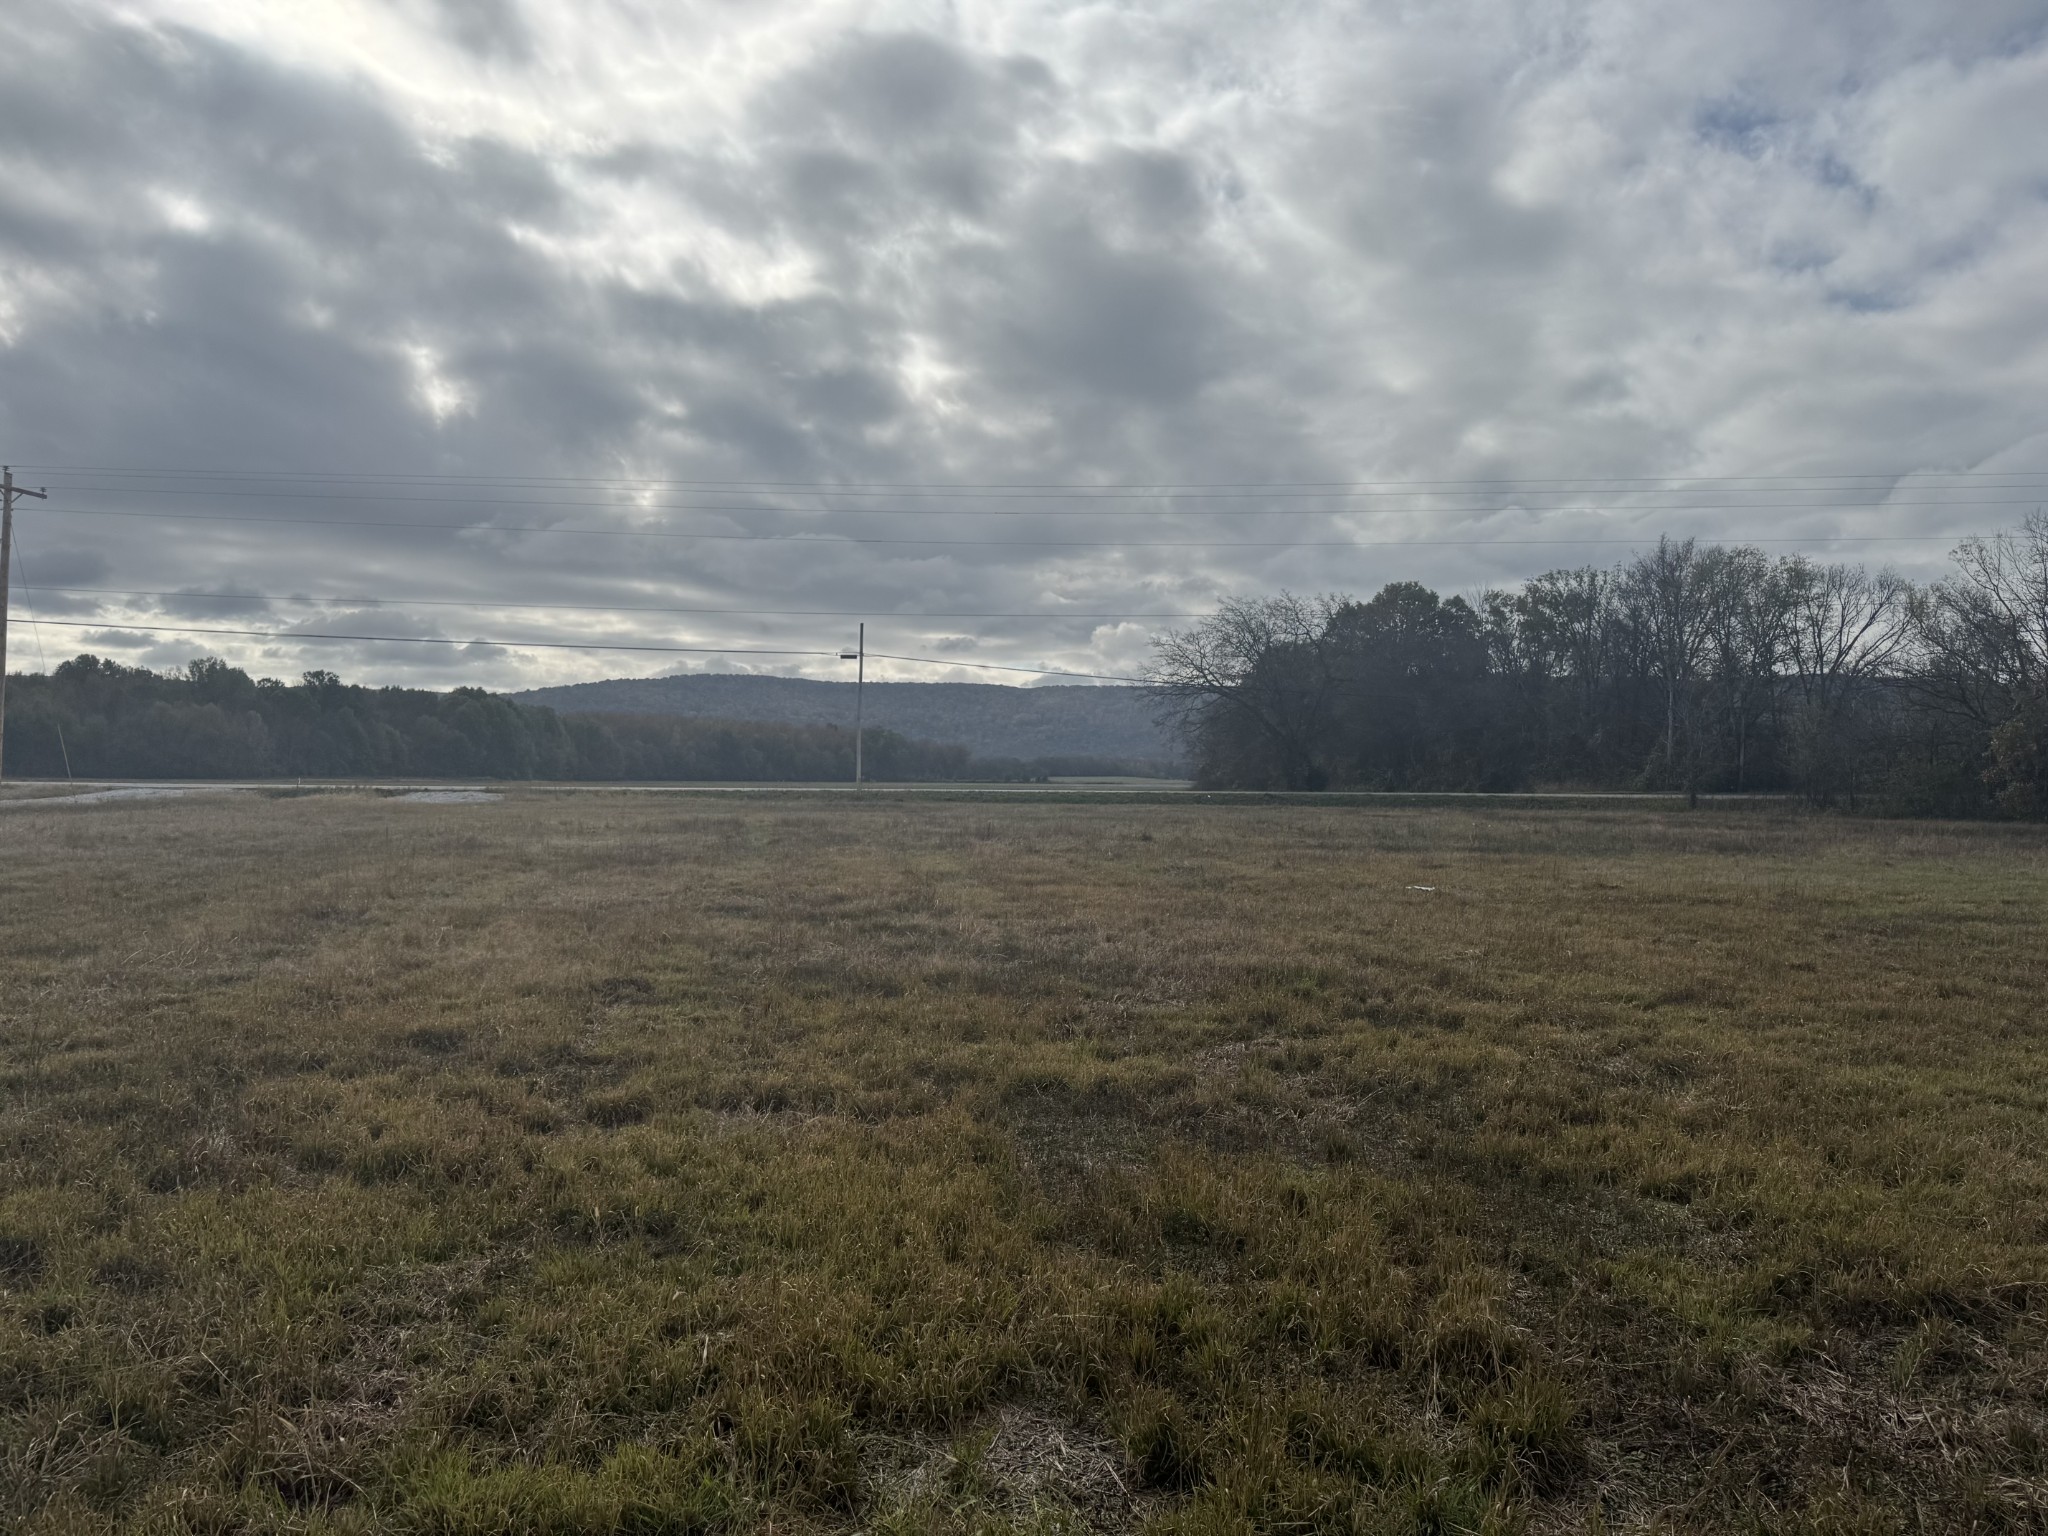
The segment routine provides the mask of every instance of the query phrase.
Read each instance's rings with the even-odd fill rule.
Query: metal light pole
[[[840,660],[852,659],[857,661],[856,698],[856,739],[855,784],[858,791],[864,781],[863,740],[864,644],[865,621],[858,626],[858,643],[856,649],[840,651]]]

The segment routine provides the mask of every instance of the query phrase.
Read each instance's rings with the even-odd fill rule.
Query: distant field
[[[1807,819],[1780,807],[1369,806],[512,794],[490,805],[254,794],[11,809],[0,820],[0,1527],[33,1531],[720,1532],[1782,1530],[1985,1531],[2048,1526],[2048,829]]]

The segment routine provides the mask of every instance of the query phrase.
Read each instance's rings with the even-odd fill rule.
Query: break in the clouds
[[[278,7],[223,0],[15,0],[0,17],[0,452],[53,494],[20,520],[23,584],[53,655],[83,648],[163,666],[207,650],[277,675],[318,665],[372,680],[509,685],[700,666],[836,672],[808,656],[696,657],[137,633],[118,625],[835,651],[862,614],[877,650],[960,660],[1129,672],[1155,628],[1233,591],[1367,589],[1401,576],[1460,590],[1622,554],[1667,530],[1937,571],[1950,539],[2017,520],[2048,452],[2048,3],[1322,4],[608,4],[551,0],[332,0]],[[1878,475],[1849,496],[1714,489],[1714,476]],[[1503,490],[1314,499],[1276,486],[1503,481]],[[1083,502],[989,492],[989,486],[1183,488]],[[1592,478],[1673,477],[1675,493],[1620,495]]]

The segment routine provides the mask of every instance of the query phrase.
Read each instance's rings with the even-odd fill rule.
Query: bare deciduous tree
[[[1751,546],[1727,549],[1714,577],[1718,589],[1707,609],[1714,636],[1716,690],[1725,707],[1728,732],[1734,747],[1735,788],[1746,790],[1752,737],[1763,719],[1776,708],[1780,693],[1780,674],[1788,652],[1792,599],[1786,562],[1774,563]]]
[[[1841,564],[1818,565],[1796,556],[1784,563],[1789,609],[1789,661],[1797,700],[1793,746],[1796,769],[1810,798],[1826,804],[1845,791],[1853,805],[1857,789],[1857,766],[1864,748],[1864,721],[1878,704],[1875,692],[1895,672],[1909,645],[1914,588],[1894,572]]]
[[[2048,685],[2048,512],[2036,509],[2018,530],[1964,541],[1953,553],[1958,575],[1933,587],[1919,607],[1917,637],[1923,652],[1915,683],[1926,700],[1990,729],[1999,726]]]
[[[1877,790],[1900,809],[1945,814],[2048,813],[2048,513],[2038,512],[2016,530],[1960,546],[1953,577],[1922,593],[1893,572],[1667,539],[1615,569],[1549,572],[1514,592],[1486,592],[1475,606],[1397,581],[1368,601],[1289,598],[1228,603],[1209,621],[1159,640],[1152,682],[1169,713],[1179,716],[1206,782],[1254,787],[1459,788],[1541,783],[1664,784],[1694,796],[1711,789],[1797,789],[1821,805]]]
[[[1253,764],[1238,765],[1254,777],[1277,777],[1282,788],[1319,788],[1326,777],[1317,752],[1328,738],[1333,678],[1326,651],[1329,626],[1339,602],[1283,594],[1260,600],[1228,599],[1215,613],[1190,629],[1167,633],[1156,640],[1147,679],[1170,716],[1193,738],[1227,721],[1244,726],[1270,757],[1265,775]]]
[[[1702,549],[1693,539],[1676,542],[1661,537],[1656,548],[1623,568],[1618,597],[1653,660],[1664,704],[1663,776],[1682,783],[1690,796],[1696,796],[1700,756],[1696,721],[1701,681],[1715,654],[1715,642],[1737,587],[1739,552],[1715,546]]]

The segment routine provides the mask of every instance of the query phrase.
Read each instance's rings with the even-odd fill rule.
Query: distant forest
[[[842,781],[854,776],[854,733],[837,727],[622,715],[565,715],[467,687],[447,693],[347,685],[330,672],[309,672],[296,685],[250,675],[217,659],[200,658],[178,672],[161,673],[84,655],[60,664],[52,674],[10,677],[4,752],[6,773],[21,777],[226,778],[295,776],[694,781]],[[1010,761],[973,757],[965,747],[913,741],[891,731],[870,729],[864,736],[867,776],[888,781],[1005,780],[1101,770],[1086,760]]]
[[[2021,529],[1959,546],[1952,579],[1919,588],[1886,571],[1769,556],[1756,548],[1667,541],[1623,565],[1552,571],[1513,590],[1447,599],[1412,581],[1389,585],[1370,599],[1288,597],[1230,602],[1201,624],[1158,640],[1153,681],[1178,716],[1200,784],[1214,787],[1508,790],[1550,785],[1706,792],[1793,792],[1815,803],[1934,815],[2048,816],[2048,517],[2036,512]]]
[[[1960,545],[1950,579],[1920,588],[1887,571],[1669,539],[1623,565],[1552,571],[1511,590],[1445,598],[1415,582],[1392,583],[1373,597],[1233,599],[1201,623],[1157,640],[1151,697],[1180,731],[1201,786],[1256,789],[1509,790],[1548,786],[1798,794],[1813,802],[1910,814],[2048,817],[2048,515],[2034,514],[2019,530]],[[85,656],[9,681],[5,771],[23,777],[209,778],[295,776],[612,780],[838,781],[853,776],[852,732],[835,726],[624,714],[565,714],[466,687],[448,693],[352,686],[323,671],[286,685],[204,657],[168,674]],[[868,776],[881,781],[1010,780],[1128,770],[1126,764],[1084,757],[1011,761],[872,728],[865,739]]]

